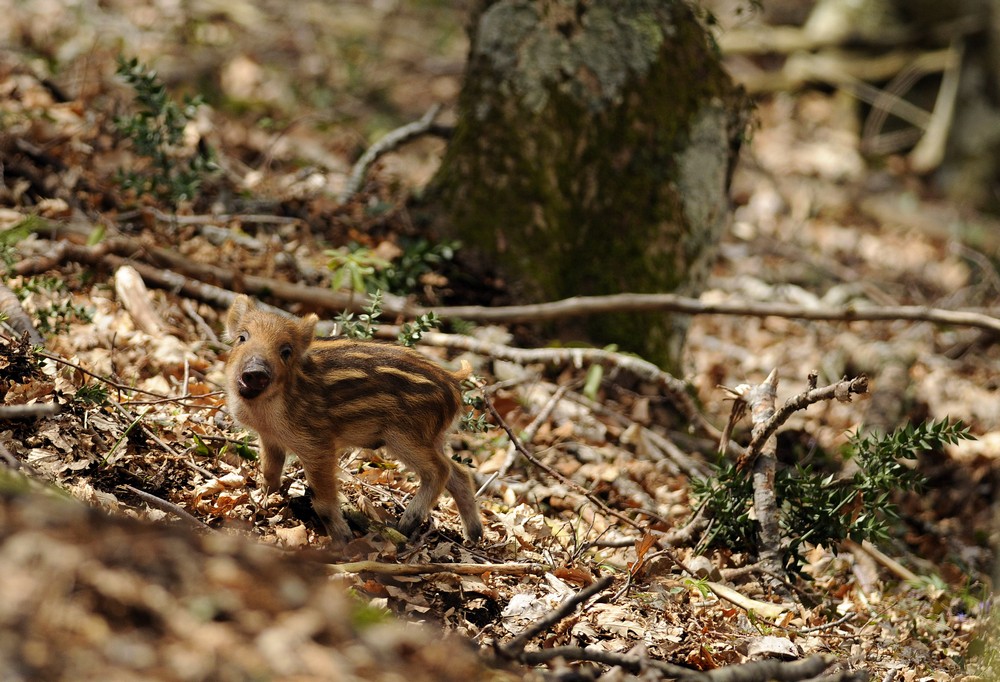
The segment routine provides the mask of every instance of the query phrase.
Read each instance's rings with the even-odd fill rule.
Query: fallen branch
[[[15,265],[15,271],[21,275],[37,274],[56,267],[62,262],[71,261],[106,267],[112,271],[129,264],[139,273],[147,285],[160,287],[209,303],[220,308],[228,308],[236,296],[234,290],[260,296],[267,294],[283,300],[300,302],[321,310],[360,310],[365,302],[354,294],[246,274],[237,269],[226,269],[207,264],[193,262],[172,250],[145,244],[138,240],[124,237],[112,237],[93,247],[61,241],[52,249],[52,256],[25,260]],[[408,304],[399,296],[383,295],[383,310],[393,314],[403,314]],[[220,287],[208,282],[218,282]]]
[[[849,622],[858,616],[858,614],[853,612],[849,612],[835,621],[819,625],[806,628],[800,628],[792,631],[799,635],[802,635],[834,629]]]
[[[564,318],[627,312],[670,312],[694,315],[718,315],[760,317],[778,317],[819,321],[866,322],[903,320],[931,322],[935,324],[976,328],[1000,333],[1000,318],[984,312],[951,310],[921,306],[806,306],[776,302],[710,302],[668,293],[623,293],[603,296],[580,296],[544,303],[499,307],[477,306],[426,307],[414,305],[402,297],[383,294],[383,312],[388,315],[414,318],[433,312],[443,319],[459,319],[478,322],[541,322]],[[188,260],[171,250],[147,245],[133,239],[115,237],[91,247],[59,241],[51,257],[30,259],[17,264],[14,269],[20,275],[36,274],[55,267],[67,260],[106,265],[113,270],[128,262],[140,272],[147,284],[175,290],[220,307],[228,307],[236,294],[205,282],[218,282],[224,287],[258,295],[266,294],[283,300],[302,303],[318,309],[334,311],[360,311],[365,302],[353,294],[250,275]],[[48,226],[36,230],[41,234],[54,235],[67,230],[67,226]],[[150,267],[134,260],[144,258],[188,276]]]
[[[778,603],[764,602],[747,597],[736,590],[724,584],[712,581],[705,581],[705,585],[718,597],[727,601],[743,609],[748,612],[752,611],[759,616],[769,621],[775,621],[785,613],[797,607],[794,603]]]
[[[832,656],[814,655],[798,661],[785,661],[773,659],[747,662],[743,664],[718,668],[707,673],[707,678],[712,682],[795,682],[816,677],[836,662]],[[855,679],[868,679],[866,674]]]
[[[661,675],[676,679],[680,682],[794,682],[815,678],[836,662],[832,656],[815,655],[796,661],[785,661],[773,659],[755,661],[718,668],[707,672],[696,671],[682,666],[631,653],[623,654],[590,647],[563,646],[522,653],[518,660],[524,664],[535,665],[559,658],[569,661],[588,661],[621,668],[632,675],[639,675],[648,670],[654,670]],[[867,677],[849,675],[845,679],[856,680],[867,679]]]
[[[964,42],[953,40],[950,50],[955,56],[944,71],[930,122],[926,128],[920,141],[909,154],[909,166],[915,173],[926,174],[936,169],[941,163],[944,157],[949,135],[953,128],[954,115],[959,93],[964,52]]]
[[[42,418],[54,416],[61,411],[61,405],[54,403],[38,403],[34,404],[14,405],[0,405],[0,421],[34,418]]]
[[[867,554],[901,580],[914,584],[919,584],[920,580],[919,576],[908,569],[899,562],[879,550],[870,542],[866,540],[860,544],[848,539],[845,543],[847,547],[856,553],[861,551]]]
[[[114,277],[115,290],[118,300],[129,314],[135,324],[136,328],[154,337],[163,336],[166,324],[155,310],[153,306],[151,297],[140,274],[131,265],[124,265],[116,270]]]
[[[821,32],[793,26],[773,26],[763,24],[745,28],[734,28],[721,32],[717,38],[720,50],[726,56],[733,55],[790,54],[798,52],[813,52],[821,49],[848,45],[855,36],[849,32],[826,31]],[[865,36],[870,44],[892,47],[900,44],[904,44],[913,38],[913,31],[899,27],[894,27],[877,36]]]
[[[777,302],[710,302],[668,293],[645,294],[635,293],[625,293],[604,296],[574,297],[546,303],[499,307],[465,306],[427,308],[411,306],[400,312],[415,316],[433,311],[440,318],[454,318],[480,322],[537,322],[599,314],[629,312],[670,312],[697,315],[720,315],[758,317],[772,316],[796,319],[851,322],[908,320],[932,322],[936,324],[971,327],[1000,333],[1000,318],[977,311],[957,311],[921,306],[807,306]]]
[[[255,224],[272,224],[279,225],[300,224],[302,220],[296,217],[261,214],[218,214],[196,215],[181,215],[161,211],[154,207],[145,207],[121,213],[116,216],[116,222],[120,223],[142,216],[151,216],[157,220],[165,223],[184,226],[191,225],[195,226],[214,225],[236,222]]]
[[[452,563],[396,564],[367,560],[352,562],[327,564],[327,570],[333,574],[356,573],[372,573],[393,576],[403,576],[445,573],[461,575],[482,575],[488,573],[500,575],[544,575],[547,569],[538,564],[500,563],[484,564]]]
[[[757,68],[746,60],[734,65],[732,77],[751,94],[796,90],[809,84],[818,83],[855,90],[858,83],[883,82],[889,80],[915,63],[923,64],[927,74],[942,71],[949,57],[946,50],[926,52],[909,49],[898,49],[874,56],[857,53],[830,52],[814,53],[799,53],[789,56],[780,69],[767,71]]]

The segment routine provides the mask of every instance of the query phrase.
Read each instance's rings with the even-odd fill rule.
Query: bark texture
[[[697,293],[710,267],[728,216],[727,187],[744,124],[745,102],[718,63],[717,54],[687,3],[676,0],[502,0],[481,3],[470,25],[471,50],[454,137],[426,199],[441,233],[461,240],[481,256],[481,264],[498,269],[522,301],[631,291]],[[685,325],[677,319],[622,314],[593,318],[582,330],[595,343],[616,343],[670,369],[676,368]]]

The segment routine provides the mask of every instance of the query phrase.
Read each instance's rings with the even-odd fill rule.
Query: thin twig
[[[799,635],[808,634],[832,629],[849,622],[859,615],[857,613],[849,612],[837,620],[820,625],[806,628],[795,629],[794,632]]]
[[[373,573],[382,575],[403,576],[443,573],[450,573],[458,575],[481,575],[489,573],[500,575],[544,575],[546,568],[539,564],[505,563],[476,564],[472,563],[437,563],[397,564],[366,560],[353,562],[328,564],[327,570],[333,574],[350,573]]]
[[[166,452],[171,455],[186,466],[209,479],[214,477],[212,473],[197,464],[190,458],[184,456],[177,452],[157,435],[145,424],[143,419],[151,408],[147,408],[147,410],[133,420],[123,436],[115,445],[105,458],[106,461],[116,449],[125,436],[134,426],[139,425],[145,435],[155,442]],[[122,405],[113,401],[109,403],[125,417],[131,419],[133,415]]]
[[[206,524],[192,515],[180,506],[149,493],[127,484],[121,486],[140,498],[150,506],[174,515],[196,530],[213,530]]]
[[[508,642],[498,648],[498,653],[503,657],[510,660],[518,660],[523,653],[524,648],[533,637],[547,630],[574,612],[576,607],[607,588],[613,581],[613,575],[606,575],[566,600],[556,608],[532,624]]]
[[[524,364],[542,363],[580,367],[596,363],[610,365],[656,385],[663,389],[667,397],[695,430],[717,439],[722,434],[701,413],[690,396],[688,384],[664,371],[652,363],[637,357],[595,348],[550,348],[522,349],[484,341],[467,336],[428,331],[422,337],[422,342],[429,345],[467,351],[494,358]],[[378,336],[397,336],[398,328],[386,325],[379,328]]]
[[[496,409],[489,397],[484,395],[484,403],[496,423],[505,431],[519,453],[530,462],[544,471],[554,478],[580,493],[606,514],[616,518],[639,531],[646,532],[645,528],[631,518],[610,507],[590,491],[543,463],[531,454]],[[690,575],[695,576],[694,572],[689,569],[681,559],[670,550],[670,541],[665,537],[657,537],[656,546],[676,565]],[[635,513],[645,515],[653,518],[660,519],[657,514],[641,509],[634,509]]]
[[[216,391],[199,394],[186,394],[178,396],[169,396],[152,391],[142,389],[135,386],[121,383],[95,373],[81,366],[58,355],[44,351],[37,351],[39,356],[61,364],[99,381],[119,391],[150,396],[152,400],[140,401],[123,401],[122,404],[139,405],[149,405],[170,402],[176,403],[189,408],[200,409],[217,409],[219,405],[204,405],[186,402],[223,395],[224,391]],[[0,334],[0,338],[10,339]]]
[[[548,420],[554,410],[569,388],[569,385],[558,386],[557,389],[532,421],[522,432],[522,440],[527,443],[532,443],[539,429],[544,422]],[[514,454],[516,451],[512,441],[511,446],[502,464],[493,478],[502,478],[507,472],[512,465],[515,459]]]
[[[342,204],[347,202],[360,188],[366,174],[371,166],[380,156],[425,133],[431,128],[434,119],[442,107],[438,103],[429,108],[419,120],[392,130],[367,149],[353,167],[349,177],[339,198]]]
[[[178,225],[216,225],[221,223],[238,222],[256,224],[275,224],[279,225],[296,224],[301,222],[301,218],[263,214],[218,214],[196,215],[180,215],[161,211],[153,207],[146,207],[122,213],[116,216],[116,221],[120,223],[145,215],[152,215],[157,221]]]
[[[213,344],[219,344],[219,339],[212,328],[197,311],[191,300],[184,297],[181,301],[181,305],[187,315],[194,323],[200,334],[208,341]]]
[[[496,423],[505,431],[518,452],[530,462],[547,473],[553,478],[565,484],[580,493],[606,513],[639,530],[644,530],[637,522],[625,515],[611,508],[585,488],[571,480],[542,462],[529,452],[520,439],[499,413],[489,398],[484,396],[484,403]]]
[[[592,647],[560,646],[522,653],[519,660],[527,665],[536,665],[560,658],[569,661],[588,661],[621,668],[630,674],[637,675],[650,668],[654,669],[663,675],[685,682],[708,682],[712,679],[705,673],[667,662],[629,653],[618,653]]]

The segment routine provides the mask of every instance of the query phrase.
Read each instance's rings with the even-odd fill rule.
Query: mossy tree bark
[[[458,238],[504,276],[522,301],[631,291],[696,293],[703,284],[727,221],[729,177],[745,122],[746,104],[718,63],[718,57],[701,24],[683,0],[490,0],[480,3],[470,25],[471,51],[459,106],[459,120],[441,167],[424,200],[442,236]],[[616,344],[676,370],[685,324],[677,319],[615,315],[589,321],[586,332],[591,342]]]

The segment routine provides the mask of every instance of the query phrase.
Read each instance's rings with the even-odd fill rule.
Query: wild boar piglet
[[[259,434],[261,445],[261,471],[266,491],[278,491],[286,453],[296,453],[314,494],[313,506],[334,543],[352,538],[340,509],[337,492],[338,455],[347,447],[375,449],[381,447],[419,475],[420,487],[400,519],[399,529],[408,536],[424,521],[445,487],[455,499],[468,539],[476,542],[483,533],[470,470],[449,458],[444,451],[444,439],[461,406],[460,381],[469,370],[451,373],[416,351],[396,344],[338,338],[315,339],[316,314],[298,320],[261,310],[250,297],[237,296],[227,315],[226,333],[233,345],[225,368],[228,407],[234,419]]]

